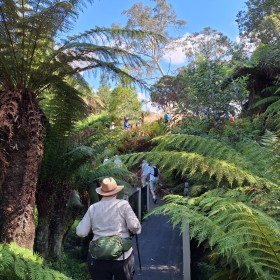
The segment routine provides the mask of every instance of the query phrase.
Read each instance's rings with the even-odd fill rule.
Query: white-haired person
[[[157,200],[156,189],[157,191],[159,179],[159,174],[160,176],[159,170],[157,165],[154,166],[149,168],[149,185],[150,191],[152,195],[152,199],[155,204],[156,204]]]
[[[81,237],[85,237],[92,231],[94,235],[91,242],[95,242],[100,238],[106,236],[119,236],[123,238],[128,238],[130,235],[129,231],[135,234],[139,234],[141,231],[141,225],[127,200],[117,199],[117,195],[124,187],[117,184],[113,177],[103,179],[100,187],[96,188],[96,192],[102,197],[100,201],[91,205],[78,225],[76,229],[76,234]],[[133,249],[131,246],[127,251],[123,252],[118,258],[110,260],[96,259],[90,253],[88,259],[89,271],[93,280],[129,280],[133,279],[134,269],[134,258]]]
[[[144,188],[148,183],[147,179],[150,172],[150,167],[149,163],[145,160],[143,160],[141,166],[141,180],[142,188]]]

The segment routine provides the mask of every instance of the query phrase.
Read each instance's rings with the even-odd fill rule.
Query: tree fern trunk
[[[57,203],[62,206],[60,210],[55,212],[55,216],[53,217],[51,226],[52,230],[50,236],[50,240],[49,257],[56,260],[60,260],[63,249],[65,240],[68,233],[74,222],[76,217],[80,214],[81,208],[74,206],[69,206],[69,199],[72,191],[70,186],[64,186],[59,189],[63,192],[58,197]]]
[[[42,184],[38,184],[36,195],[36,199],[38,215],[38,224],[36,230],[35,241],[35,245],[34,247],[35,251],[39,253],[43,258],[48,258],[49,252],[50,227],[51,218],[53,214],[54,208],[54,201],[55,199],[53,189],[53,183],[49,181]]]
[[[33,250],[35,231],[34,217],[35,199],[35,195],[39,166],[41,162],[43,154],[43,147],[41,115],[38,103],[33,93],[26,90],[14,90],[0,93],[0,134],[1,138],[0,145],[0,155],[1,179],[2,181],[0,202],[1,224],[0,228],[1,232],[1,242],[14,242],[23,247]]]
[[[74,218],[72,217],[72,213],[68,211],[67,203],[69,199],[71,192],[70,186],[63,184],[57,184],[53,182],[46,182],[39,185],[37,195],[38,221],[38,225],[36,231],[35,248],[36,252],[37,252],[45,258],[50,258],[56,260],[60,258],[66,233],[68,232],[69,228],[69,222],[70,220],[70,228],[74,221]]]

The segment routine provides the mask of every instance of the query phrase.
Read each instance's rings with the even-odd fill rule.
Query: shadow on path
[[[134,280],[183,280],[183,263],[182,240],[182,236],[181,236],[178,228],[173,229],[172,225],[169,221],[169,217],[160,215],[158,216],[152,216],[143,222],[142,227],[142,233],[138,236],[138,240],[142,270],[142,274],[140,271],[138,255],[136,245],[136,240],[134,237],[135,273]],[[158,205],[162,205],[163,201],[158,201]]]

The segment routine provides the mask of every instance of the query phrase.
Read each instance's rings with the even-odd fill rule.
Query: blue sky
[[[245,0],[170,0],[167,2],[172,5],[179,19],[187,21],[186,27],[173,35],[182,35],[187,32],[190,33],[200,31],[205,27],[209,26],[217,30],[222,32],[233,39],[238,35],[238,29],[235,21],[237,13],[245,6]],[[122,15],[122,11],[131,8],[134,3],[141,2],[145,5],[149,5],[154,6],[154,2],[150,0],[137,1],[125,0],[94,0],[93,4],[88,6],[80,15],[75,27],[76,32],[82,31],[96,26],[103,27],[110,27],[112,23],[118,23],[123,26],[124,26],[127,20],[126,16]]]
[[[245,0],[170,0],[167,2],[172,5],[178,18],[187,21],[187,25],[183,28],[179,30],[173,30],[172,35],[180,37],[187,33],[199,32],[205,27],[209,26],[212,28],[222,32],[234,41],[238,35],[238,28],[236,22],[235,23],[237,13],[245,7]],[[112,23],[118,23],[123,27],[127,21],[127,17],[121,13],[124,10],[130,9],[132,5],[138,2],[154,7],[154,2],[150,0],[137,1],[127,0],[94,0],[93,4],[88,6],[80,15],[75,25],[74,33],[81,32],[97,26],[100,27],[110,27]],[[90,84],[94,87],[98,87],[99,78],[96,76],[95,81],[92,76],[89,80]],[[172,68],[174,69],[179,66],[174,64]]]

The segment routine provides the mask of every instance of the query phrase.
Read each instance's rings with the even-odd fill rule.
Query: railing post
[[[138,188],[138,218],[140,222],[142,218],[141,212],[142,214],[141,204],[142,206],[141,201],[142,196],[141,192],[141,188]]]
[[[147,212],[151,211],[150,210],[150,200],[149,196],[150,196],[149,188],[149,184],[148,183],[146,187],[147,189]]]
[[[191,261],[190,250],[190,242],[189,229],[187,229],[183,232],[182,236],[183,240],[183,270],[184,280],[191,280],[191,269],[190,265]]]

